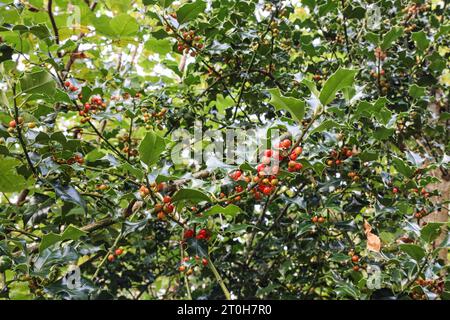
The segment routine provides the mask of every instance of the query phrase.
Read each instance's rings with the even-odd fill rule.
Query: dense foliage
[[[446,251],[450,243],[446,222],[429,222],[428,214],[445,211],[449,201],[433,186],[449,178],[448,88],[450,84],[449,13],[445,1],[356,0],[240,1],[102,0],[49,0],[5,1],[0,2],[0,287],[0,299],[96,299],[100,298],[167,299],[281,298],[286,299],[445,299],[450,297]],[[250,130],[267,139],[268,148],[256,150],[256,160],[233,161],[204,152],[204,157],[174,161],[179,142],[173,134],[181,130],[192,135],[187,141],[192,153],[212,146],[231,129],[250,137]],[[208,139],[195,139],[195,131],[212,133]],[[275,129],[280,130],[281,139],[269,139]],[[242,155],[239,142],[232,153],[232,157]],[[280,165],[269,166],[275,158]]]

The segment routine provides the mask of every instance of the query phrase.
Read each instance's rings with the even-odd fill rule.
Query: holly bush
[[[402,0],[357,1],[317,0],[277,1],[51,0],[3,1],[0,5],[0,140],[0,286],[3,299],[364,299],[445,299],[450,297],[447,250],[450,243],[447,228],[449,149],[449,12],[446,1]],[[253,140],[263,140],[265,147],[253,148],[252,157],[242,157]],[[238,134],[232,139],[225,139],[229,131]],[[436,214],[445,219],[429,219]]]

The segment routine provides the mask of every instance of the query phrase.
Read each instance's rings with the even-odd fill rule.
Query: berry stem
[[[187,275],[184,271],[183,276],[184,278],[187,295],[187,296],[189,300],[193,300],[192,297],[189,280]],[[184,257],[184,253],[183,242],[182,240],[180,243],[180,245],[181,261],[183,261]],[[181,237],[183,238],[184,234],[184,229],[183,229]]]

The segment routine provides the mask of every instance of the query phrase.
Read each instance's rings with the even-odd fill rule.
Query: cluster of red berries
[[[428,10],[430,8],[428,4],[413,3],[402,10],[405,14],[406,12],[408,16],[412,16],[416,15],[420,12],[424,12]]]
[[[245,175],[241,170],[236,170],[229,175],[232,180],[237,181],[246,181],[244,182],[249,183],[251,182],[251,178],[250,177]],[[237,195],[236,195],[227,201],[227,203],[229,203],[236,202],[241,200],[241,196],[240,195],[244,190],[244,189],[241,185],[237,185],[235,188]],[[226,193],[221,192],[218,198],[222,198],[222,199],[226,197]]]
[[[440,278],[432,280],[433,279],[428,279],[426,280],[421,278],[417,280],[416,279],[415,283],[420,286],[425,287],[437,294],[441,294],[444,290],[445,284],[444,286],[444,281]]]
[[[253,180],[253,181],[257,186],[257,188],[251,188],[254,197],[258,200],[262,198],[262,194],[268,196],[273,193],[273,192],[279,183],[277,176],[279,174],[280,168],[278,164],[282,161],[286,160],[289,173],[302,170],[302,164],[296,161],[302,152],[302,147],[298,146],[290,151],[292,143],[290,139],[284,139],[279,143],[274,145],[274,149],[268,149],[263,152],[260,163],[256,167],[257,173],[258,174],[251,179],[243,174],[240,170],[233,171],[230,175],[230,178],[236,181],[242,180],[248,183]],[[243,186],[237,185],[235,189],[237,193],[241,193],[243,190]],[[240,195],[236,195],[232,200],[236,201],[240,200]],[[220,197],[223,198],[225,195],[221,193]]]
[[[416,217],[414,218],[420,219],[428,215],[426,210],[424,209],[419,210],[418,212],[416,212],[414,216]]]
[[[158,184],[156,182],[152,182],[151,184],[150,182],[150,188],[155,192],[159,192],[164,190],[166,186],[167,185],[163,182],[162,182]],[[147,186],[143,185],[139,188],[139,190],[140,196],[143,198],[147,197],[150,193],[150,189]]]
[[[358,264],[360,259],[361,258],[357,255],[352,252],[354,251],[349,252],[349,255],[351,255],[351,262],[355,264],[353,267],[353,271],[358,272],[360,268]]]
[[[196,36],[194,30],[189,30],[191,31],[186,31],[182,33],[181,37],[178,42],[177,47],[178,51],[181,52],[190,53],[191,56],[194,57],[196,56],[196,51],[202,49],[204,45],[201,41],[202,40],[200,36]],[[192,50],[195,48],[196,50]]]
[[[200,229],[198,233],[196,235],[195,230],[191,229],[189,229],[184,232],[184,236],[183,236],[185,240],[194,237],[199,240],[203,240],[207,241],[210,239],[211,235],[211,234],[208,230],[204,229]]]
[[[200,258],[197,254],[194,258],[192,257],[184,257],[182,260],[180,265],[178,269],[181,272],[186,272],[186,275],[191,275],[195,266],[200,264],[201,262],[201,265],[206,266],[208,265],[208,260],[205,258]]]
[[[425,198],[429,197],[430,194],[429,193],[425,188],[422,188],[419,192],[419,190],[420,189],[414,188],[410,190],[411,194],[419,194],[423,196]],[[397,194],[401,192],[399,188],[397,187],[393,187],[392,189],[392,193]]]
[[[166,214],[169,214],[173,212],[175,208],[171,201],[172,201],[170,196],[164,196],[163,198],[163,202],[161,203],[157,203],[154,208],[157,215],[158,220],[163,220],[166,218]]]
[[[109,254],[107,258],[109,262],[114,262],[116,258],[117,257],[118,257],[124,253],[122,252],[124,252],[122,248],[117,248],[114,252],[114,253]]]
[[[360,180],[360,177],[356,172],[352,171],[347,174],[347,175],[351,180],[352,178],[352,181],[356,182]]]
[[[71,82],[67,80],[67,81],[64,82],[64,87],[65,85],[66,89],[72,92],[75,92],[79,90],[79,88],[71,83]]]
[[[386,52],[384,52],[380,47],[376,47],[378,48],[375,48],[374,52],[375,56],[378,60],[383,61],[385,60],[387,56]]]
[[[139,153],[137,147],[138,149],[139,142],[140,140],[136,138],[132,138],[128,133],[123,133],[125,134],[119,134],[116,136],[119,141],[124,144],[123,149],[122,147],[122,152],[130,156],[136,157]]]
[[[8,129],[7,129],[9,133],[13,133],[15,130],[17,126],[16,120],[14,119],[8,123]],[[28,122],[25,126],[31,129],[36,127],[36,123],[34,122]],[[24,124],[24,118],[19,116],[18,118],[19,125],[21,128]]]
[[[9,125],[9,129],[11,129],[8,131],[12,131],[17,127],[17,123],[15,119],[14,119],[10,121],[8,125]],[[19,126],[20,125],[22,125],[24,121],[23,117],[18,117]]]
[[[279,173],[280,168],[277,164],[270,165],[274,159],[275,162],[280,162],[284,160],[288,160],[288,172],[294,172],[302,169],[302,164],[296,161],[299,156],[302,152],[302,148],[298,146],[289,153],[289,148],[291,148],[292,143],[290,139],[284,139],[279,143],[274,145],[273,149],[265,150],[261,159],[261,163],[257,165],[256,169],[258,173],[256,181],[260,186],[262,185],[265,187],[258,187],[263,193],[267,195],[271,193],[274,187],[272,181],[275,180],[275,186],[278,182],[275,176]],[[269,175],[269,182],[263,178]]]
[[[420,194],[424,197],[426,198],[429,197],[429,192],[424,188],[423,188],[420,190]],[[419,190],[417,189],[412,189],[412,192],[417,193],[419,193]]]
[[[335,150],[330,151],[329,159],[325,162],[328,166],[339,165],[346,159],[347,159],[353,156],[353,151],[349,149],[350,148],[344,146],[339,152]]]
[[[325,222],[325,218],[322,216],[313,216],[311,219],[312,222],[315,223],[321,224]]]
[[[161,111],[157,112],[156,111],[149,113],[147,109],[145,108],[146,109],[142,109],[144,122],[146,122],[150,121],[150,119],[154,118],[159,119],[163,118],[166,114],[168,110],[167,108],[162,108]]]
[[[258,184],[257,189],[253,189],[254,197],[257,199],[261,199],[261,195],[260,192],[265,195],[267,196],[271,194],[278,184],[279,180],[273,175],[270,176],[265,176],[262,178],[258,176],[254,176],[254,182]]]
[[[75,155],[68,159],[61,159],[57,158],[54,156],[52,157],[53,161],[54,161],[59,164],[66,164],[71,165],[75,163],[77,163],[80,165],[84,164],[84,160],[83,156],[79,154],[75,154]]]
[[[81,123],[85,123],[90,120],[89,113],[94,113],[95,114],[98,110],[102,109],[106,109],[106,104],[101,97],[92,97],[90,103],[88,102],[85,103],[83,109],[79,111],[79,115],[83,117],[81,120]]]

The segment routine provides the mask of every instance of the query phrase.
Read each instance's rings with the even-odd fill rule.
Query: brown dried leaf
[[[379,252],[380,252],[381,248],[381,241],[379,237],[371,232],[372,228],[368,222],[366,221],[364,221],[364,231],[366,235],[367,239],[367,249],[372,251]]]

